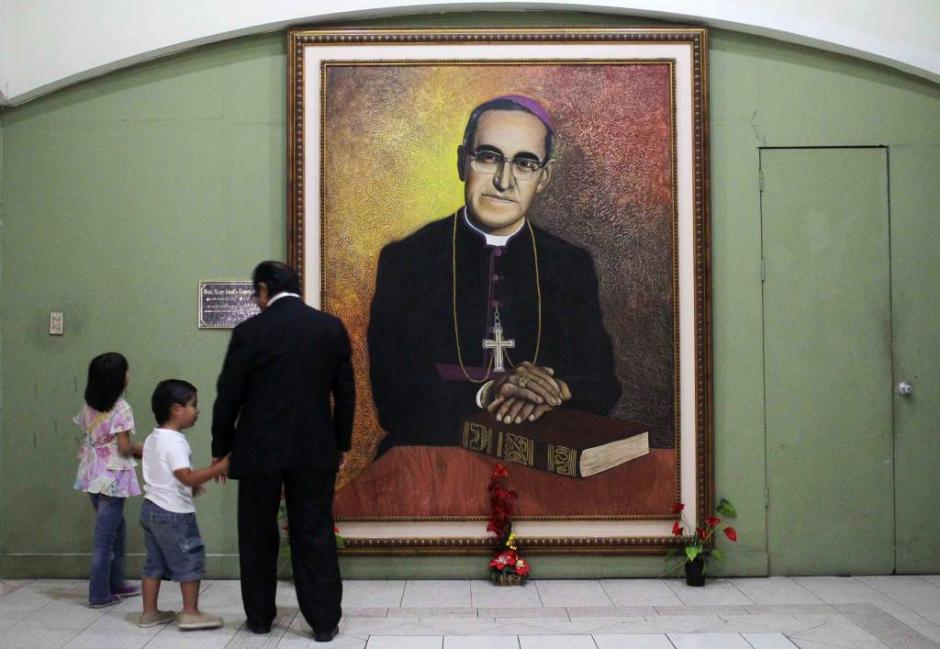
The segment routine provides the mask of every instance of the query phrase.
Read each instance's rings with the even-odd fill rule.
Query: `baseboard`
[[[486,579],[488,572],[486,556],[340,556],[342,576],[348,579]],[[532,566],[532,578],[573,579],[612,578],[660,578],[679,574],[670,562],[660,556],[630,556],[536,555],[527,558]],[[60,578],[88,578],[90,554],[39,554],[17,553],[0,555],[0,577],[8,579]],[[730,553],[725,563],[713,562],[709,573],[714,576],[767,576],[767,554],[763,552]],[[206,579],[237,579],[239,575],[238,556],[234,554],[211,554],[206,556]],[[126,572],[131,577],[138,574],[144,562],[144,554],[128,554],[126,560]],[[279,575],[285,579],[290,575],[288,562],[282,559]]]
[[[54,554],[50,553],[35,554],[24,553],[0,555],[0,576],[6,579],[88,579],[91,553]],[[238,555],[210,555],[206,556],[206,579],[238,578]],[[126,554],[125,569],[128,578],[133,578],[139,574],[144,562],[145,555],[141,553]]]

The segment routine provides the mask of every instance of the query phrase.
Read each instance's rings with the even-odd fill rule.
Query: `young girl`
[[[85,405],[73,420],[86,432],[79,455],[80,463],[74,488],[88,493],[96,513],[89,586],[89,603],[93,609],[116,604],[121,596],[139,595],[140,588],[124,583],[125,523],[123,513],[125,498],[142,494],[136,475],[134,457],[141,457],[142,444],[130,441],[135,428],[132,409],[122,396],[129,380],[128,363],[123,355],[111,352],[96,356],[90,363],[84,396]]]

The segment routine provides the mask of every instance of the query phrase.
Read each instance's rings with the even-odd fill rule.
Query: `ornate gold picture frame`
[[[673,503],[682,502],[700,521],[712,507],[712,407],[707,135],[707,30],[671,26],[612,29],[386,29],[364,30],[291,29],[288,34],[289,149],[288,260],[301,274],[307,303],[343,318],[352,340],[358,398],[353,454],[337,485],[336,516],[349,552],[488,552],[495,540],[486,530],[488,477],[496,447],[509,468],[509,486],[519,492],[514,529],[528,552],[650,553],[672,546]],[[505,246],[510,277],[492,271],[489,282],[521,280],[531,317],[516,322],[506,363],[552,363],[557,376],[571,385],[571,406],[648,432],[648,453],[588,477],[577,477],[573,453],[582,453],[579,432],[563,439],[551,412],[545,416],[551,459],[539,461],[540,445],[510,456],[499,445],[468,442],[466,417],[480,408],[456,391],[486,399],[477,387],[493,377],[494,352],[482,351],[478,338],[464,338],[478,307],[463,302],[472,289],[460,237],[476,238],[473,178],[487,172],[486,182],[525,185],[523,162],[500,158],[488,172],[470,166],[467,120],[475,108],[496,97],[503,112],[520,111],[547,133],[536,175],[539,180],[523,223]],[[487,424],[485,439],[535,439]],[[495,307],[498,321],[500,299],[486,300],[487,319]]]

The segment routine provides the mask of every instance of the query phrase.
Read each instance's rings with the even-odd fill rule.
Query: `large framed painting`
[[[647,27],[633,29],[375,30],[294,29],[289,32],[289,262],[301,273],[306,302],[343,318],[352,343],[358,397],[352,453],[337,483],[335,513],[350,552],[487,552],[496,540],[486,529],[489,478],[497,462],[508,468],[508,486],[517,492],[514,530],[527,552],[658,552],[671,545],[676,501],[700,519],[712,510],[712,420],[707,133],[707,31],[701,28]]]

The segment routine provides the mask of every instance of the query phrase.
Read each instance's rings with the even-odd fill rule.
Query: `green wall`
[[[85,367],[91,355],[110,349],[123,351],[130,359],[132,378],[129,395],[142,434],[151,426],[148,398],[151,386],[168,375],[187,378],[200,387],[204,419],[190,434],[196,465],[209,462],[208,419],[228,332],[196,329],[196,290],[199,279],[245,279],[257,260],[286,256],[286,126],[285,37],[281,33],[240,39],[165,58],[64,90],[2,114],[0,269],[0,325],[2,422],[0,452],[0,576],[76,576],[86,574],[93,513],[83,494],[71,490],[79,431],[69,420],[81,404]],[[766,575],[765,455],[760,263],[761,248],[758,152],[760,146],[885,145],[893,147],[940,145],[940,87],[885,68],[775,41],[716,30],[711,32],[710,98],[717,493],[737,504],[740,540],[722,569],[727,574]],[[235,489],[212,488],[198,506],[214,576],[236,576]],[[344,559],[346,576],[484,576],[483,558],[355,558]],[[661,575],[664,567],[660,557],[535,557],[538,576]],[[369,23],[373,25],[624,25],[608,15],[530,13],[520,14],[457,14]],[[142,550],[135,499],[128,506],[130,570],[135,570]],[[66,336],[52,338],[46,332],[49,311],[64,311]],[[907,170],[909,183],[935,183],[940,169],[920,168]],[[930,494],[910,506],[928,512]]]

